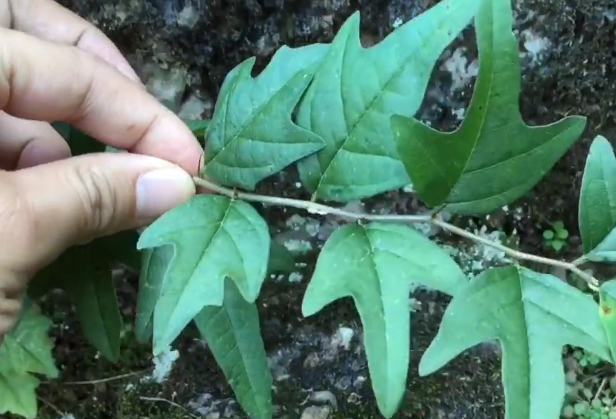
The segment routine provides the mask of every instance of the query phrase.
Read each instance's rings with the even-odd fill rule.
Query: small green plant
[[[437,334],[418,365],[420,376],[436,372],[460,353],[484,341],[498,340],[503,348],[502,364],[506,419],[558,419],[565,397],[562,349],[566,344],[581,348],[612,364],[616,350],[616,281],[599,282],[579,266],[586,262],[616,263],[616,217],[610,205],[616,195],[616,157],[610,143],[600,135],[593,140],[585,166],[579,204],[579,226],[584,254],[572,263],[516,251],[445,221],[442,214],[483,216],[513,202],[533,188],[582,134],[587,122],[583,116],[569,116],[548,125],[528,127],[520,115],[518,100],[521,91],[518,42],[512,30],[513,16],[510,0],[445,0],[398,28],[375,47],[362,48],[358,13],[351,15],[330,44],[317,44],[296,48],[281,47],[261,74],[252,78],[254,58],[242,62],[225,77],[211,121],[186,121],[207,144],[196,184],[210,190],[161,216],[141,233],[126,232],[72,248],[36,276],[28,292],[33,299],[53,288],[62,288],[72,300],[86,337],[110,361],[118,360],[124,327],[109,269],[111,262],[119,261],[140,271],[135,334],[140,341],[152,341],[154,356],[165,352],[191,322],[195,323],[247,415],[254,419],[273,419],[272,380],[261,335],[256,301],[269,272],[289,265],[289,255],[272,243],[268,224],[252,204],[294,207],[315,214],[333,214],[349,220],[331,235],[321,250],[301,305],[303,316],[312,316],[337,299],[352,298],[360,315],[370,380],[380,413],[388,419],[397,413],[406,392],[411,337],[409,295],[414,286],[423,285],[452,296]],[[416,119],[433,67],[442,52],[472,20],[479,50],[479,70],[471,103],[461,127],[452,132],[440,132]],[[0,383],[11,382],[11,391],[0,390],[0,411],[36,416],[35,382],[28,372],[58,375],[48,364],[50,347],[41,318],[26,338],[18,326],[6,340],[24,348],[0,352]],[[420,223],[434,226],[501,251],[517,262],[483,271],[469,280],[447,251],[412,226]],[[418,198],[433,210],[428,214],[359,214],[336,205],[402,188],[412,182]],[[299,200],[253,193],[259,182],[294,166],[311,200]],[[598,292],[599,302],[554,275],[539,273],[521,265],[525,260],[567,269],[586,282],[592,292]],[[24,363],[29,344],[46,354]],[[69,143],[74,135],[82,149],[89,140],[68,129]]]
[[[573,355],[578,362],[581,367],[596,366],[601,362],[601,358],[586,350],[582,349],[576,349],[573,353]]]
[[[569,236],[569,232],[565,227],[563,221],[555,221],[557,222],[551,223],[552,229],[544,230],[543,235],[544,240],[546,245],[550,247],[556,251],[556,252],[560,252],[567,244],[567,240]]]

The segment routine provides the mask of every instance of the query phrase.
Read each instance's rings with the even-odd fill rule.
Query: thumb
[[[149,223],[164,212],[189,199],[195,194],[195,186],[190,175],[178,166],[157,158],[127,153],[102,153],[84,155],[16,171],[0,173],[0,224],[6,227],[0,229],[12,239],[6,241],[20,244],[13,250],[13,262],[21,261],[24,266],[12,266],[19,271],[35,271],[49,263],[72,245],[87,242],[95,238],[128,229],[137,228]],[[7,197],[4,191],[11,191],[12,197]],[[14,254],[20,249],[28,254]]]

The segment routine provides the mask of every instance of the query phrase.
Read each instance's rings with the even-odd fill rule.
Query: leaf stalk
[[[392,222],[413,224],[418,223],[429,223],[449,232],[503,252],[510,257],[519,260],[524,260],[565,269],[577,275],[588,283],[589,288],[598,292],[598,280],[591,275],[578,268],[579,261],[569,262],[548,258],[518,251],[465,230],[441,219],[438,214],[412,215],[386,214],[365,214],[349,211],[310,201],[270,196],[239,191],[221,186],[208,180],[197,177],[193,177],[195,185],[234,199],[240,199],[251,202],[256,202],[272,206],[291,207],[304,210],[312,214],[327,215],[333,215],[353,221]]]

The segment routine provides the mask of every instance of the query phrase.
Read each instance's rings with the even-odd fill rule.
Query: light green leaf
[[[326,141],[326,148],[298,162],[298,167],[303,184],[319,199],[343,202],[372,196],[385,191],[396,189],[409,183],[408,175],[398,157],[388,118],[395,113],[412,117],[419,110],[434,65],[443,51],[471,21],[476,9],[474,0],[445,0],[396,29],[380,43],[365,49],[360,42],[360,15],[357,11],[343,25],[335,37],[327,54],[299,106],[297,120],[298,124],[316,133]]]
[[[613,148],[607,139],[598,135],[594,140],[590,148],[585,167],[582,182],[579,205],[579,226],[584,252],[589,260],[600,261],[616,261],[616,237],[612,233],[616,223],[616,159]]]
[[[475,21],[479,54],[479,72],[470,106],[465,119],[456,131],[447,133],[437,131],[416,120],[400,115],[392,115],[391,122],[398,151],[419,197],[428,205],[434,207],[444,204],[448,211],[460,214],[475,214],[488,213],[521,197],[534,186],[580,136],[585,127],[586,117],[570,116],[549,125],[531,127],[525,124],[519,111],[520,73],[518,42],[512,32],[511,0],[482,0]]]
[[[59,373],[52,355],[53,344],[48,335],[52,322],[38,311],[35,306],[30,306],[22,311],[18,324],[4,337],[4,341],[0,347],[0,374],[21,373],[30,373],[43,374],[55,379]]]
[[[124,263],[135,269],[139,269],[140,254],[135,248],[137,233],[133,231],[128,231],[96,239],[88,244],[71,247],[50,265],[38,272],[33,281],[31,295],[36,296],[43,294],[52,288],[62,288],[74,305],[84,335],[107,359],[114,362],[118,360],[123,322],[111,273],[111,265],[115,262]]]
[[[609,346],[611,355],[613,360],[616,360],[616,279],[602,283],[599,291],[600,301],[600,308],[599,313]]]
[[[225,78],[213,116],[206,133],[207,145],[205,149],[203,175],[221,184],[252,190],[259,181],[282,170],[294,162],[324,147],[323,140],[313,133],[293,123],[291,115],[303,93],[311,81],[317,65],[330,47],[325,44],[314,44],[299,48],[291,48],[284,46],[277,51],[264,71],[255,78],[250,77],[256,58],[249,58],[231,71]]]
[[[256,300],[267,272],[270,244],[270,238],[267,224],[254,208],[245,202],[221,196],[207,194],[199,195],[161,216],[142,233],[136,246],[141,250],[173,244],[174,255],[160,291],[160,297],[154,311],[153,330],[155,355],[165,350],[175,339],[190,321],[206,306],[219,306],[223,305],[225,277],[235,282],[244,298],[250,303]]]
[[[610,351],[599,317],[599,308],[592,297],[569,285],[553,275],[537,273],[522,267],[510,266],[489,269],[471,280],[468,285],[457,293],[446,310],[437,335],[423,356],[419,368],[420,375],[424,376],[439,369],[462,352],[484,341],[499,340],[503,350],[502,373],[505,396],[505,419],[557,419],[563,404],[565,393],[565,380],[562,359],[562,347],[567,344],[583,348],[610,362]]]
[[[455,294],[467,281],[466,276],[446,252],[419,232],[407,226],[382,223],[373,223],[365,226],[357,224],[346,225],[335,231],[325,244],[317,261],[314,274],[307,288],[302,307],[303,316],[311,316],[333,301],[349,296],[353,298],[363,324],[364,338],[371,380],[380,411],[388,418],[395,413],[405,392],[409,360],[410,316],[410,292],[414,285],[422,284],[449,294]]]
[[[38,409],[36,390],[40,381],[32,374],[41,374],[53,378],[57,378],[59,373],[52,356],[53,343],[47,334],[52,322],[39,312],[37,307],[32,304],[27,297],[24,302],[19,322],[4,338],[4,342],[0,346],[0,415],[11,413],[30,419],[36,418]]]
[[[23,373],[3,373],[0,373],[0,414],[12,413],[23,417],[27,419],[34,419],[37,417],[38,405],[36,391],[39,384],[39,380],[31,374]]]
[[[152,336],[153,330],[153,325],[152,320],[157,301],[160,297],[163,284],[167,272],[174,255],[174,247],[168,245],[144,250],[142,253],[143,258],[139,280],[139,288],[135,326],[135,335],[138,341],[143,342],[147,341]]]
[[[273,381],[269,370],[267,357],[260,331],[259,317],[256,305],[248,302],[244,299],[233,281],[225,280],[225,287],[224,304],[220,307],[205,307],[194,319],[196,325],[208,345],[234,392],[238,402],[251,419],[271,419],[273,415],[273,409],[271,391]]]

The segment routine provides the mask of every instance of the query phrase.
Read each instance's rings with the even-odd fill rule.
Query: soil
[[[581,253],[577,216],[580,183],[590,142],[597,134],[616,139],[615,105],[616,85],[614,48],[616,33],[611,1],[537,0],[517,3],[516,33],[520,39],[527,33],[549,38],[551,44],[537,65],[525,60],[520,104],[524,118],[531,125],[550,123],[566,114],[580,114],[589,117],[587,132],[531,192],[507,209],[481,218],[462,218],[454,221],[463,227],[500,231],[509,237],[516,236],[521,250],[554,258],[576,259]],[[408,18],[435,3],[430,1],[398,2],[327,1],[316,2],[313,8],[298,6],[298,2],[252,1],[230,3],[228,28],[210,31],[222,2],[213,1],[205,13],[209,20],[189,27],[168,24],[189,1],[119,2],[103,9],[97,2],[72,0],[64,3],[101,26],[136,61],[187,67],[186,89],[180,93],[183,99],[195,92],[205,103],[215,95],[225,73],[242,60],[252,55],[268,56],[254,45],[240,47],[243,21],[261,22],[253,28],[250,39],[269,38],[268,45],[291,44],[328,40],[351,10],[361,9],[367,32],[378,40],[391,17],[391,10],[398,7],[398,15]],[[64,411],[79,419],[93,418],[159,419],[244,417],[234,402],[232,391],[194,329],[188,328],[176,344],[180,354],[168,379],[161,383],[143,383],[140,379],[152,370],[151,347],[136,342],[127,328],[119,364],[107,362],[84,340],[71,308],[62,295],[54,294],[43,300],[43,308],[54,320],[55,355],[62,372],[60,379],[40,385],[41,419],[58,418]],[[332,405],[330,396],[318,398],[315,392],[331,392],[336,402],[330,418],[379,419],[369,382],[361,340],[361,324],[350,300],[340,300],[313,317],[303,318],[300,311],[302,296],[321,242],[313,237],[313,250],[304,256],[305,266],[296,273],[306,279],[293,283],[288,277],[267,281],[259,300],[262,331],[274,373],[276,417],[299,418],[307,406]],[[396,418],[502,418],[504,410],[500,372],[500,352],[497,344],[488,342],[465,352],[437,373],[419,378],[416,365],[436,332],[449,298],[435,292],[419,291],[414,294],[421,306],[412,316],[411,364],[406,401]],[[420,115],[445,131],[455,128],[458,122],[452,110],[467,107],[474,83],[451,94],[451,73],[436,70]],[[404,191],[393,191],[364,202],[367,208],[402,213],[421,210],[421,204]],[[292,171],[269,179],[260,186],[260,193],[307,199],[306,193],[296,187],[297,175]],[[118,289],[127,326],[133,321],[137,283],[135,274],[125,272],[118,276]],[[564,250],[558,253],[544,245],[543,232],[555,220],[562,220],[571,235]],[[296,214],[307,220],[308,214],[273,208],[263,213],[271,225],[277,226],[282,235],[290,229],[286,222]],[[145,54],[147,43],[139,28],[160,28],[169,25],[157,51]],[[469,63],[477,56],[471,29],[445,53],[442,62],[458,47],[464,47]],[[332,346],[340,326],[355,331],[349,350]],[[332,28],[309,30],[301,25],[315,16],[333,16]],[[281,3],[288,10],[287,25],[277,26],[282,18],[268,4]],[[583,372],[591,377],[611,377],[602,367]],[[194,32],[208,28],[214,40],[206,42]],[[117,10],[140,10],[121,20]],[[166,49],[176,39],[182,40],[173,54]],[[459,249],[468,249],[469,243],[453,242]],[[284,33],[278,27],[289,27],[288,19],[294,24]],[[248,6],[261,5],[259,14]],[[602,275],[614,275],[607,268]],[[204,118],[212,108],[205,108]]]

